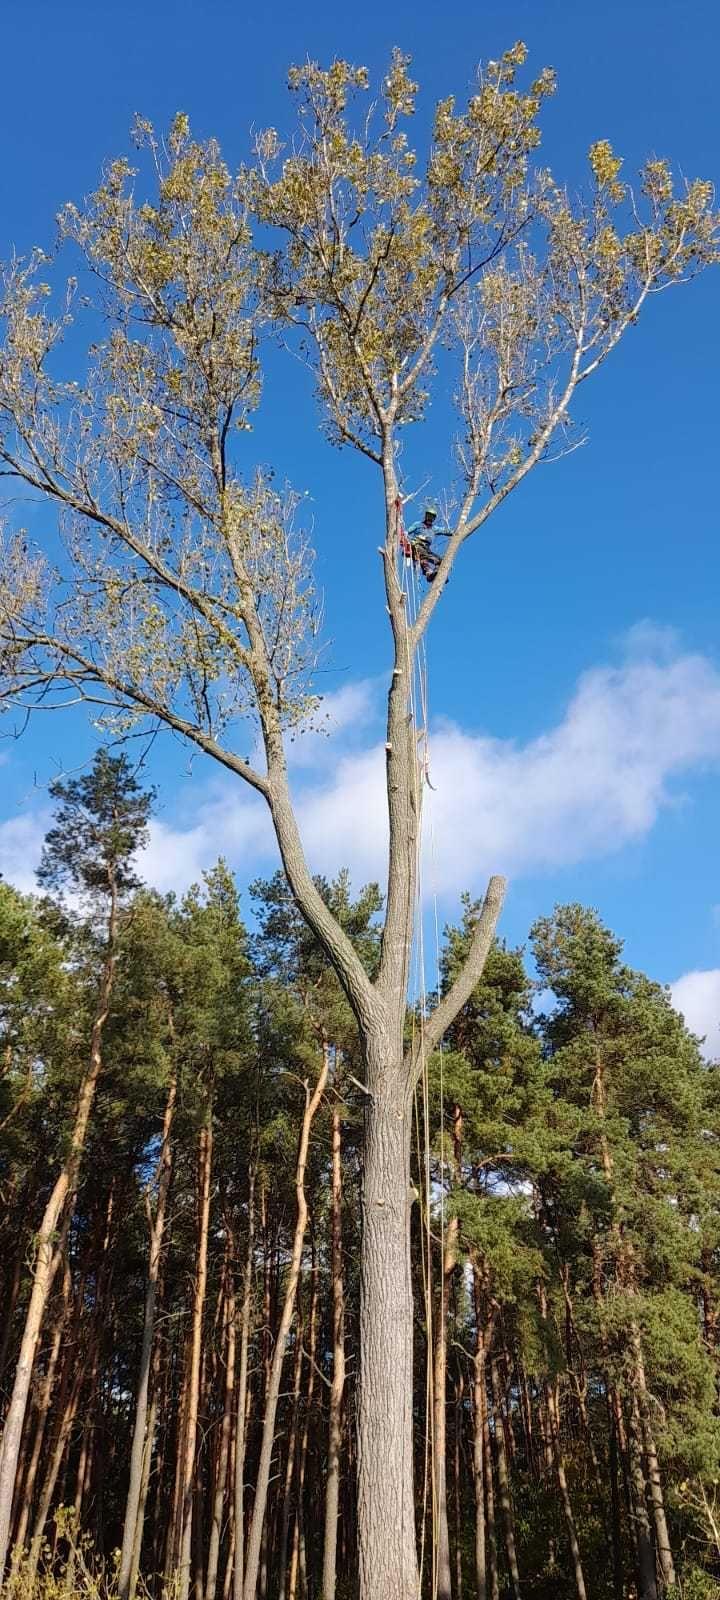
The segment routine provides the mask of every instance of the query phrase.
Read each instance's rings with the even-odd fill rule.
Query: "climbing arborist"
[[[412,560],[417,564],[428,583],[434,582],[441,559],[439,553],[432,548],[432,539],[436,537],[451,538],[451,529],[436,529],[437,508],[433,505],[427,505],[422,520],[408,530],[407,536]]]

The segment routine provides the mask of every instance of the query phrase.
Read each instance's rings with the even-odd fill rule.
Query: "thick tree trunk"
[[[365,1042],[368,1095],[366,1106],[362,1207],[360,1341],[360,1385],[358,1401],[358,1527],[361,1600],[417,1600],[419,1589],[413,1482],[413,1303],[410,1252],[410,1097],[407,1074],[403,1066],[400,1039],[381,1033]]]
[[[48,1200],[36,1239],[36,1254],[32,1289],[16,1369],[12,1395],[5,1422],[0,1460],[0,1583],[7,1559],[16,1471],[34,1364],[45,1312],[63,1247],[63,1229],[67,1227],[72,1213],[88,1126],[102,1065],[101,1045],[104,1027],[107,1019],[115,972],[117,936],[117,897],[114,881],[111,887],[107,942],[91,1036],[89,1063],[80,1085],[69,1149]]]
[[[213,1141],[212,1112],[208,1111],[207,1118],[199,1133],[197,1266],[193,1302],[193,1315],[190,1351],[190,1368],[187,1401],[187,1423],[183,1447],[181,1505],[181,1528],[180,1556],[177,1579],[178,1600],[188,1600],[192,1556],[193,1490],[195,1471],[199,1406],[203,1316],[207,1281],[207,1262]]]
[[[332,1122],[332,1187],[331,1192],[332,1222],[333,1370],[329,1407],[328,1440],[328,1461],[325,1506],[322,1600],[335,1600],[338,1517],[342,1431],[342,1409],[345,1379],[344,1287],[342,1242],[341,1120],[338,1100],[333,1103]]]
[[[139,1512],[144,1458],[147,1451],[152,1451],[152,1438],[147,1432],[149,1384],[155,1326],[155,1319],[167,1205],[172,1171],[172,1157],[170,1138],[176,1100],[176,1079],[173,1074],[169,1087],[164,1116],[162,1142],[158,1168],[158,1189],[155,1213],[153,1217],[148,1196],[146,1200],[150,1242],[148,1270],[134,1428],[131,1450],[129,1484],[126,1505],[118,1583],[119,1600],[128,1600]]]
[[[251,1163],[249,1174],[247,1252],[244,1270],[240,1327],[240,1352],[236,1412],[234,1478],[234,1529],[233,1600],[242,1600],[244,1581],[244,1474],[246,1447],[246,1415],[248,1392],[248,1366],[252,1297],[252,1286],[254,1259],[255,1215],[255,1170]]]
[[[306,1102],[301,1131],[296,1171],[297,1216],[291,1257],[286,1284],[283,1308],[270,1370],[270,1378],[265,1404],[260,1456],[257,1472],[255,1498],[248,1539],[243,1594],[244,1600],[255,1600],[258,1582],[262,1537],[265,1520],[272,1454],[275,1434],[275,1424],[286,1345],[293,1317],[307,1222],[307,1206],[304,1185],[310,1130],[324,1091],[329,1068],[329,1047],[323,1043],[322,1067],[312,1095],[306,1087]]]

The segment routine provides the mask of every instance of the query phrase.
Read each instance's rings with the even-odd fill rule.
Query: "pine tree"
[[[57,803],[56,823],[46,838],[39,876],[41,883],[80,892],[104,915],[104,935],[101,947],[101,969],[89,1045],[89,1058],[78,1087],[69,1140],[38,1231],[32,1289],[3,1436],[3,1450],[0,1465],[0,1574],[4,1572],[10,1533],[13,1492],[32,1372],[46,1306],[62,1255],[65,1234],[74,1208],[85,1141],[102,1062],[102,1037],[109,1010],[118,954],[123,900],[137,882],[131,861],[144,840],[152,796],[142,792],[124,756],[113,758],[100,749],[87,776],[51,785],[51,796]]]

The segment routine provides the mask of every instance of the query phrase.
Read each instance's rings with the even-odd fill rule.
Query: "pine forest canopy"
[[[549,69],[528,82],[522,44],[481,70],[468,103],[439,102],[427,152],[414,152],[407,136],[418,90],[398,50],[372,103],[367,72],[341,61],[292,69],[293,127],[257,135],[251,160],[232,176],[215,142],[196,143],[182,114],[164,139],[137,119],[138,172],[124,157],[109,164],[93,196],[61,212],[62,253],[11,261],[4,275],[0,321],[0,472],[29,489],[51,520],[42,544],[9,527],[0,567],[0,695],[17,719],[83,702],[112,738],[169,728],[251,786],[268,804],[285,876],[265,888],[257,957],[239,929],[233,886],[223,870],[179,908],[133,892],[130,860],[149,812],[130,767],[101,752],[87,784],[61,786],[46,883],[71,870],[104,906],[105,924],[69,963],[53,946],[78,930],[4,892],[12,939],[35,941],[50,983],[85,982],[87,1029],[76,1028],[65,1143],[46,1130],[44,1167],[21,1153],[7,1168],[15,1205],[44,1204],[31,1278],[16,1255],[6,1350],[16,1356],[0,1460],[0,1562],[22,1550],[38,1500],[28,1562],[32,1583],[46,1520],[75,1454],[82,1387],[62,1365],[69,1327],[78,1338],[85,1291],[75,1299],[83,1185],[116,1032],[126,1011],[138,1056],[167,1093],[159,1127],[131,1149],[86,1240],[98,1309],[92,1385],[108,1370],[101,1330],[113,1293],[113,1222],[149,1162],[147,1286],[137,1362],[102,1387],[103,1405],[125,1407],[127,1490],[118,1581],[123,1600],[136,1588],[154,1462],[153,1571],[212,1600],[220,1579],[237,1600],[317,1582],[303,1517],[323,1475],[308,1475],[310,1399],[327,1346],[333,1353],[328,1405],[323,1596],[334,1595],[341,1482],[356,1486],[342,1525],[342,1559],[363,1600],[416,1600],[424,1583],[442,1600],[462,1585],[462,1461],[475,1472],[475,1581],[480,1594],[522,1593],[512,1482],[527,1471],[527,1528],[546,1525],[555,1484],[564,1516],[531,1568],[584,1599],[593,1573],[573,1492],[581,1479],[599,1528],[611,1526],[615,1595],[634,1571],[643,1600],[672,1589],[678,1529],[695,1525],[713,1546],[713,1239],[710,1215],[706,1258],[701,1149],[714,1166],[711,1079],[661,991],[626,971],[598,920],[574,907],[537,931],[539,960],[568,987],[548,1022],[528,1021],[522,961],[494,943],[505,883],[497,876],[447,944],[446,980],[428,1013],[408,1028],[408,980],[418,910],[422,775],[413,707],[426,634],[461,550],[533,470],[579,442],[571,416],[577,389],[602,366],[650,298],[718,260],[718,222],[708,181],[675,182],[667,161],[650,159],[633,185],[606,139],[590,148],[587,195],[572,198],[539,161],[541,108],[556,85]],[[383,586],[392,650],[387,706],[388,880],[354,904],[346,877],[326,885],[309,870],[288,781],[285,741],[316,717],[321,620],[297,497],[252,455],[266,350],[276,340],[309,365],[327,438],[359,453],[378,476]],[[444,501],[442,554],[406,542],[401,442],[408,427],[431,427],[430,402],[451,371],[457,461]],[[696,1354],[690,1388],[705,1430],[674,1509],[665,1502],[664,1464],[686,1459],[651,1385],[663,1368],[643,1298],[666,1273],[668,1323]],[[427,1259],[417,1230],[411,1140],[417,1087],[428,1143],[452,1111],[452,1163],[442,1154],[422,1197]],[[194,1262],[183,1344],[171,1348],[157,1333],[179,1226]],[[234,1138],[251,1178],[223,1177],[225,1060],[254,1063]],[[297,1146],[293,1205],[275,1213],[266,1130],[279,1125]],[[101,1458],[95,1419],[82,1445],[75,1510],[81,1515]],[[315,1140],[334,1095],[323,1213],[307,1196],[323,1175]],[[189,929],[199,935],[198,967],[178,980],[167,975]],[[424,1340],[434,1399],[424,1416],[431,1457],[418,1456]],[[345,1395],[345,1314],[356,1317],[358,1380]],[[451,1439],[456,1453],[456,1570],[451,1572],[448,1499]],[[144,927],[149,940],[139,997],[123,993]],[[284,1117],[280,1062],[304,1084],[299,1108]],[[277,1416],[285,1417],[284,1493],[271,1473]],[[354,1208],[343,1206],[343,1170],[356,1159],[363,1173]],[[451,1320],[465,1354],[450,1411]],[[36,1059],[25,1047],[22,1104],[34,1108]],[[448,1191],[437,1261],[431,1215],[436,1189]],[[358,1264],[349,1283],[342,1226],[358,1231]],[[425,1561],[422,1482],[432,1486],[432,1537]],[[46,1426],[57,1468],[35,1486]],[[419,1254],[425,1258],[427,1299],[415,1339]],[[404,557],[429,581],[411,607]],[[345,1094],[362,1096],[351,1139],[343,1129]],[[244,968],[273,1001],[242,1002]],[[178,1428],[159,1442],[160,1415],[171,1398]],[[678,1183],[683,1138],[695,1189]],[[432,1054],[445,1041],[439,1102]],[[224,1264],[213,1262],[221,1206]],[[276,1098],[259,1096],[270,1063]]]
[[[337,1594],[352,1586],[357,1563],[355,1416],[360,1317],[358,1264],[364,1108],[357,1029],[331,967],[297,915],[282,874],[252,886],[257,933],[246,933],[232,877],[222,863],[180,902],[137,888],[125,903],[112,1005],[80,1181],[42,1331],[13,1513],[14,1594],[93,1594],[131,1528],[127,1592],[160,1595],[179,1565],[183,1533],[182,1477],[188,1428],[192,1426],[192,1575],[204,1596],[233,1592],[237,1470],[246,1525],[252,1521],[271,1375],[296,1229],[293,1178],[307,1089],[317,1078],[324,1037],[333,1038],[333,1077],[317,1109],[303,1182],[307,1216],[294,1326],[285,1346],[267,1506],[266,1593],[326,1594],[331,1534],[337,1532]],[[531,931],[531,953],[547,1012],[538,1013],[522,952],[494,945],[481,980],[450,1030],[442,1062],[432,1058],[411,1177],[417,1192],[410,1249],[418,1350],[413,1391],[415,1479],[423,1485],[427,1362],[437,1383],[441,1331],[445,1348],[447,1546],[452,1594],[609,1597],[656,1593],[662,1527],[685,1594],[712,1597],[720,1574],[716,1495],[719,1460],[717,1313],[720,1267],[717,1067],[708,1067],[661,987],[623,964],[621,944],[590,910],[560,906]],[[11,1379],[33,1271],[32,1238],[68,1138],[68,1118],[84,1074],[102,951],[94,910],[70,917],[58,899],[31,899],[0,883],[0,1013],[5,1069],[0,1087],[0,1180],[3,1189],[4,1387]],[[377,895],[372,887],[354,899],[345,878],[318,886],[372,969],[378,954]],[[443,986],[449,986],[472,937],[472,906],[444,939]],[[339,1365],[338,1495],[329,1520],[327,1492]],[[433,1295],[426,1301],[428,1176]],[[150,1352],[144,1419],[138,1433],[144,1354]],[[141,1461],[138,1503],[129,1498],[134,1454]],[[417,1514],[430,1531],[432,1511],[419,1486]]]

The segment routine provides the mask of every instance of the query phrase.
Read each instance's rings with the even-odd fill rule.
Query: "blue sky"
[[[534,916],[567,897],[591,901],[626,940],[628,958],[664,981],[699,972],[708,1027],[720,1009],[720,893],[717,834],[720,757],[719,532],[716,361],[720,272],[658,298],[598,378],[584,388],[576,414],[588,433],[588,445],[557,465],[536,472],[467,556],[446,597],[429,645],[435,780],[434,861],[443,915],[450,915],[463,882],[477,890],[488,867],[509,867],[513,881],[503,931],[521,941]],[[231,166],[247,154],[249,128],[286,120],[285,73],[291,61],[345,55],[381,73],[394,43],[409,51],[424,92],[416,131],[421,134],[435,98],[468,90],[476,63],[523,37],[534,69],[555,66],[560,86],[544,117],[544,155],[559,177],[579,186],[589,143],[607,136],[632,170],[648,154],[668,155],[688,176],[720,177],[716,82],[720,27],[716,5],[611,0],[601,8],[541,0],[523,4],[387,5],[246,8],[219,1],[40,2],[7,8],[3,18],[2,167],[0,171],[0,256],[51,241],[58,206],[93,187],[103,158],[128,148],[127,129],[137,110],[161,125],[182,108],[200,135],[216,134]],[[373,817],[386,638],[377,567],[379,495],[372,468],[322,444],[307,376],[292,363],[272,370],[256,433],[257,452],[309,497],[330,639],[324,683],[332,699],[335,735],[329,744],[310,743],[296,774],[314,862],[328,871],[348,858],[358,874],[372,870],[381,848]],[[151,871],[165,886],[226,849],[242,882],[273,863],[263,825],[244,796],[195,759],[190,778],[183,752],[169,740],[153,757],[162,806]],[[5,874],[27,882],[42,827],[47,779],[84,756],[94,742],[82,717],[39,720],[19,744],[0,746],[0,863]],[[439,496],[447,469],[446,436],[430,427],[421,447],[423,463]]]

